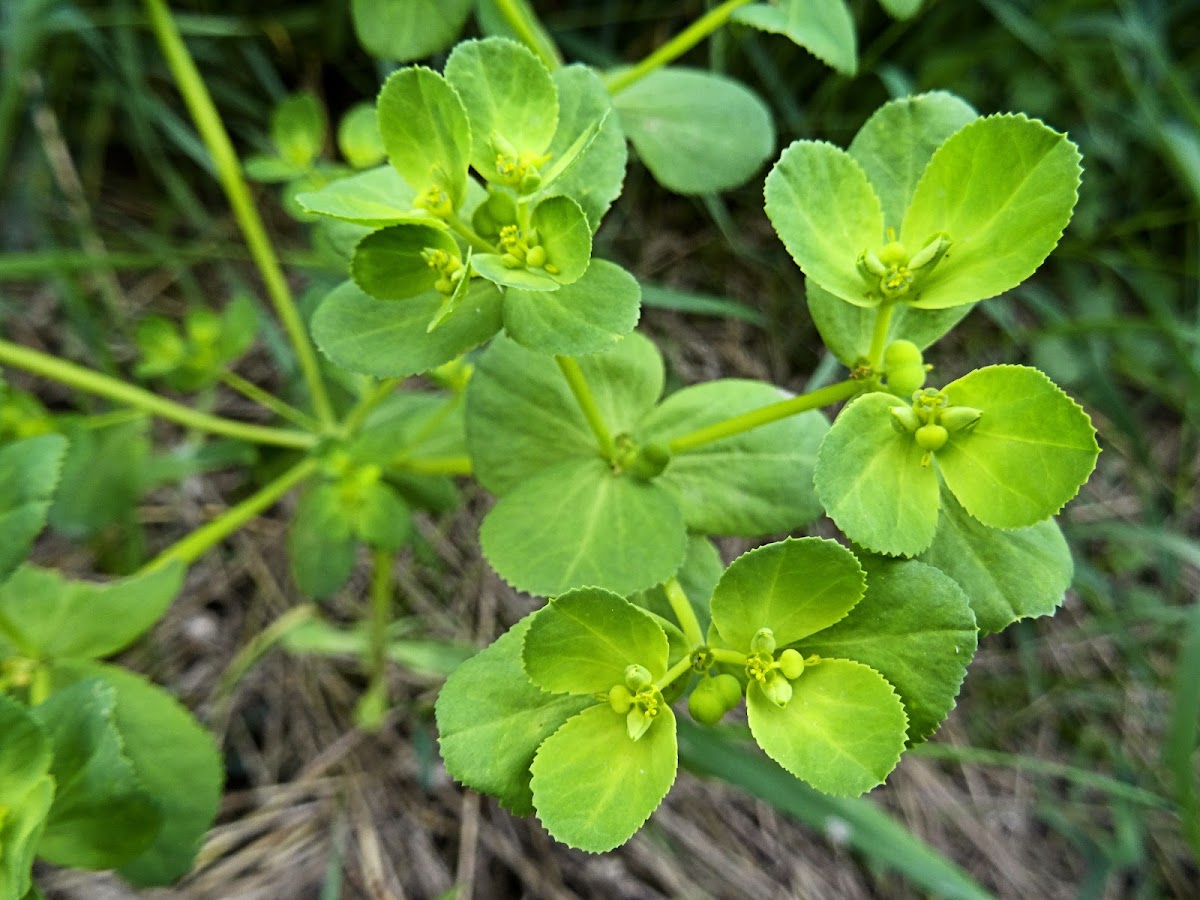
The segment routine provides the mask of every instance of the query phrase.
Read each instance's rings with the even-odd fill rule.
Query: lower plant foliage
[[[1058,243],[1079,195],[1080,155],[1068,137],[1020,114],[983,116],[943,91],[890,101],[865,123],[847,150],[804,139],[787,146],[765,179],[765,213],[807,279],[807,304],[829,349],[848,369],[845,379],[798,396],[759,380],[721,379],[664,394],[665,365],[658,347],[636,331],[643,289],[625,268],[593,256],[593,237],[624,181],[628,140],[660,183],[687,194],[743,184],[775,147],[769,111],[743,86],[683,68],[609,73],[556,64],[532,27],[524,44],[498,37],[457,43],[441,71],[409,65],[388,77],[374,107],[356,106],[337,129],[344,165],[320,160],[327,123],[314,96],[289,97],[271,120],[273,153],[246,161],[247,175],[285,185],[285,207],[313,225],[315,242],[340,270],[311,317],[311,338],[327,359],[323,374],[304,328],[291,335],[312,402],[302,410],[238,378],[229,367],[248,348],[259,322],[252,303],[189,311],[182,329],[154,316],[137,326],[138,375],[186,393],[226,383],[298,427],[286,429],[225,421],[3,342],[0,358],[247,445],[273,448],[272,478],[225,514],[119,581],[90,585],[23,563],[42,526],[89,537],[114,518],[131,530],[142,481],[86,478],[151,456],[143,419],[91,426],[57,420],[28,396],[8,396],[0,465],[0,899],[28,894],[32,861],[116,871],[136,885],[165,885],[188,871],[218,805],[223,775],[213,738],[165,691],[107,662],[156,623],[181,588],[187,565],[296,486],[300,491],[286,539],[295,587],[317,601],[341,591],[365,547],[374,564],[366,626],[344,629],[307,612],[280,635],[294,652],[358,652],[372,680],[356,712],[360,726],[378,728],[388,707],[388,659],[449,675],[435,707],[442,757],[454,778],[541,822],[558,841],[595,853],[614,849],[640,829],[672,788],[679,764],[679,716],[713,727],[743,705],[752,740],[793,777],[830,796],[855,797],[884,782],[907,749],[930,738],[953,708],[980,636],[1055,610],[1072,579],[1072,558],[1054,518],[1091,475],[1099,450],[1088,414],[1036,368],[993,364],[943,384],[924,353],[973,307],[1027,280]],[[496,498],[479,529],[483,555],[508,585],[548,600],[467,661],[455,645],[403,644],[391,622],[392,559],[417,539],[414,511],[448,511],[460,502],[455,477],[470,475]],[[858,64],[848,9],[794,2],[743,6],[738,22],[792,39],[845,73]],[[432,5],[355,2],[354,19],[365,44],[399,55],[431,52],[452,40],[470,4],[451,4],[435,35],[419,30]],[[755,548],[724,566],[710,538],[794,533],[828,515],[845,541],[790,536]],[[158,484],[233,458],[229,446],[213,444],[155,463]],[[423,373],[435,390],[397,390],[398,379]],[[911,16],[917,4],[892,1],[888,11]],[[676,158],[690,127],[700,135]]]

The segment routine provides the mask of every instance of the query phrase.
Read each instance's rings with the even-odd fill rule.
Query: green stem
[[[878,371],[881,364],[889,330],[893,311],[895,306],[894,302],[884,301],[876,308],[876,312],[871,342],[868,356],[872,369]]]
[[[618,93],[659,68],[681,56],[727,22],[733,12],[739,7],[747,4],[751,0],[727,0],[695,21],[691,25],[633,66],[610,75],[604,79],[610,94]]]
[[[854,380],[847,380],[726,419],[671,440],[668,446],[672,454],[687,452],[701,445],[745,432],[797,414],[829,405],[851,397],[861,389],[862,384]]]
[[[573,357],[565,356],[556,356],[555,358],[585,418],[595,437],[602,456],[611,460],[615,452],[615,448],[612,437],[605,423],[581,368]]]
[[[471,226],[453,213],[446,221],[452,230],[469,242],[475,250],[490,254],[498,253],[498,248],[478,234]]]
[[[366,694],[378,698],[382,708],[388,707],[386,677],[388,655],[389,631],[392,615],[392,568],[394,556],[391,550],[374,549],[372,553],[372,574],[370,592],[369,640],[367,666],[370,681]]]
[[[467,454],[453,456],[408,458],[400,456],[392,460],[390,465],[415,474],[441,476],[469,476],[473,473],[472,461]]]
[[[709,647],[709,652],[712,656],[714,661],[743,667],[749,658],[743,653],[734,650],[722,648],[713,648]]]
[[[524,0],[496,0],[496,6],[515,35],[538,56],[548,69],[552,71],[562,66],[563,61],[560,53],[544,28],[538,20],[531,6]]]
[[[304,429],[315,433],[320,431],[320,425],[316,420],[267,391],[230,370],[226,370],[221,375],[221,379],[224,384],[261,406],[275,413],[282,418]]]
[[[178,560],[190,565],[223,540],[238,530],[252,519],[272,506],[294,487],[307,479],[318,469],[319,461],[313,457],[307,457],[242,501],[226,510],[220,515],[163,551],[143,567],[143,571],[154,569]]]
[[[355,434],[362,426],[372,411],[392,393],[398,384],[402,382],[403,378],[387,378],[380,381],[365,393],[361,397],[342,422],[339,430],[347,437]]]
[[[692,606],[677,578],[672,576],[664,585],[665,594],[673,612],[682,629],[690,648],[694,649],[705,646],[707,642],[701,630],[699,622]]]
[[[165,0],[144,0],[150,23],[195,124],[213,160],[218,176],[252,257],[259,270],[269,297],[292,345],[311,396],[318,418],[323,425],[330,426],[334,421],[333,411],[314,350],[281,267],[243,175],[239,160],[206,86],[187,49]]]
[[[59,382],[82,391],[104,397],[195,429],[255,443],[299,449],[309,449],[317,443],[317,437],[309,433],[239,422],[198,411],[133,385],[45,353],[0,340],[0,365],[9,365]]]
[[[687,671],[691,669],[691,656],[689,654],[684,656],[679,660],[665,673],[663,677],[654,683],[654,687],[661,691],[667,687]]]

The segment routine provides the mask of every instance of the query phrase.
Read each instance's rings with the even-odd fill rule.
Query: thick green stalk
[[[556,360],[584,416],[596,439],[601,455],[610,460],[616,451],[612,436],[602,416],[582,370],[574,358],[567,356],[555,356]]]
[[[846,380],[718,422],[671,440],[668,446],[672,454],[687,452],[701,445],[745,432],[797,414],[829,405],[851,397],[861,389],[863,383],[852,380]]]
[[[372,572],[370,592],[370,615],[368,625],[368,658],[366,662],[370,681],[366,694],[375,698],[381,710],[388,707],[388,693],[386,679],[388,657],[389,629],[392,618],[392,571],[394,556],[393,551],[374,549],[372,553]]]
[[[665,673],[663,677],[654,683],[654,687],[661,691],[663,690],[684,674],[691,669],[691,659],[690,655],[686,655],[679,660]]]
[[[705,646],[707,642],[701,630],[699,622],[692,606],[677,578],[672,576],[664,585],[664,590],[668,601],[689,645],[690,649]]]
[[[218,176],[252,257],[259,270],[268,294],[292,345],[311,396],[317,416],[323,425],[330,426],[334,421],[333,411],[314,350],[277,257],[256,207],[231,141],[202,78],[181,36],[165,0],[144,0],[150,23],[195,124],[213,160]]]
[[[271,507],[293,488],[315,473],[320,463],[315,457],[307,457],[245,499],[166,549],[143,567],[143,571],[158,568],[177,559],[189,565],[201,558],[208,551],[260,514]]]
[[[891,301],[884,301],[876,308],[876,312],[871,342],[868,354],[869,361],[874,370],[878,370],[882,362],[895,303]]]
[[[201,412],[138,387],[48,354],[5,341],[0,339],[0,365],[9,365],[59,382],[82,391],[104,397],[195,429],[255,443],[299,449],[309,449],[317,443],[317,437],[310,433],[244,423]]]
[[[230,370],[226,370],[221,375],[221,379],[226,385],[262,407],[275,413],[282,418],[306,430],[314,432],[320,431],[320,425],[311,417],[267,391]]]
[[[743,653],[734,650],[722,648],[709,648],[709,652],[715,661],[734,665],[743,666],[747,663],[748,657]]]
[[[540,22],[527,0],[496,0],[496,6],[509,26],[521,41],[532,50],[551,71],[562,66],[563,61],[559,51]]]
[[[633,66],[610,75],[604,79],[610,94],[615,94],[626,88],[685,53],[727,22],[733,12],[739,7],[747,4],[751,0],[728,0],[711,10],[673,38]]]

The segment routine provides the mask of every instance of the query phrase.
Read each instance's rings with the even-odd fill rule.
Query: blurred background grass
[[[991,890],[1005,896],[1194,897],[1200,893],[1196,742],[1200,712],[1200,432],[1200,3],[1189,0],[933,0],[913,21],[893,23],[872,0],[857,0],[861,69],[853,80],[837,76],[782,38],[728,29],[684,61],[725,71],[757,89],[776,114],[780,148],[800,136],[844,145],[876,106],[893,96],[933,89],[957,92],[983,112],[1019,110],[1068,132],[1082,149],[1086,171],[1079,207],[1062,244],[1034,279],[1002,298],[985,303],[931,353],[939,381],[992,361],[1028,362],[1044,369],[1091,412],[1104,448],[1098,471],[1062,520],[1078,563],[1074,590],[1056,618],[1020,624],[984,641],[957,710],[938,743],[901,767],[892,786],[873,796]],[[0,310],[6,333],[114,373],[129,369],[131,321],[148,311],[225,298],[257,287],[208,162],[135,1],[6,0],[0,7]],[[738,373],[801,388],[824,356],[803,304],[802,280],[761,212],[761,179],[722,197],[682,198],[667,194],[633,162],[623,197],[602,228],[597,250],[662,286],[644,320],[683,381]],[[270,108],[291,90],[312,88],[335,115],[375,93],[385,71],[356,45],[344,0],[176,1],[180,25],[242,155],[265,149]],[[546,0],[534,4],[568,57],[602,66],[641,57],[705,9],[704,2],[640,3],[629,0]],[[882,839],[846,856],[835,834],[825,866],[848,867],[865,895],[902,895],[913,888],[876,871],[894,865]],[[260,194],[298,285],[325,278],[299,227],[279,213],[272,190]],[[743,785],[788,805],[778,786],[745,777]],[[604,884],[567,880],[578,894],[604,896]],[[266,341],[285,374],[290,364],[279,340]],[[779,893],[811,894],[779,875]],[[662,839],[687,865],[686,841]],[[831,812],[810,810],[809,823],[829,825]],[[700,748],[697,769],[718,765]]]

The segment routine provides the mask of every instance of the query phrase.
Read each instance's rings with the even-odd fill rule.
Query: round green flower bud
[[[922,352],[916,344],[909,340],[899,339],[893,341],[887,345],[884,355],[884,366],[889,371],[894,367],[914,363],[923,363]]]
[[[904,245],[898,241],[890,241],[879,250],[877,254],[878,260],[888,267],[894,267],[902,265],[908,262],[909,255]]]
[[[922,449],[928,451],[936,451],[942,448],[948,440],[948,432],[945,427],[935,424],[927,424],[918,429],[915,434],[917,444]]]
[[[705,678],[700,681],[689,697],[688,702],[689,713],[696,721],[706,725],[716,725],[728,711],[729,707],[723,702],[719,689],[715,684],[715,679]]]
[[[610,707],[617,713],[623,715],[628,713],[632,705],[633,696],[629,689],[623,685],[614,685],[608,693],[608,699]]]
[[[803,673],[805,666],[803,658],[799,652],[794,649],[787,649],[780,655],[779,662],[779,669],[787,679],[794,680],[800,677]]]
[[[652,684],[652,678],[648,670],[643,666],[636,664],[632,664],[626,667],[625,674],[625,683],[628,688],[635,693],[644,689]]]
[[[750,651],[755,654],[773,654],[776,645],[772,629],[764,627],[758,630],[752,639]]]
[[[720,697],[727,711],[737,706],[742,696],[741,684],[735,676],[727,673],[723,673],[716,676],[711,679],[714,689]]]
[[[538,268],[544,266],[547,260],[547,255],[543,246],[534,246],[529,249],[526,255],[526,263],[529,267]]]

